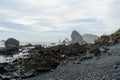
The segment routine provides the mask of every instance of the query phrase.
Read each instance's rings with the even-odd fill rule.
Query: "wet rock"
[[[9,49],[4,49],[0,50],[0,54],[5,55],[12,55],[18,53],[18,50],[20,49],[16,48],[13,48]]]
[[[5,48],[8,49],[15,48],[19,48],[19,41],[13,38],[10,38],[6,40],[5,43]]]
[[[0,68],[0,74],[3,74],[7,72],[7,71],[4,66],[1,65]]]
[[[26,45],[23,46],[26,47],[32,47],[34,46],[30,43]]]
[[[63,44],[67,45],[70,44],[70,40],[68,38],[64,38],[66,39],[62,41],[62,45]]]
[[[120,62],[116,62],[113,66],[114,69],[118,69],[120,65]]]
[[[6,40],[5,44],[5,48],[1,49],[0,50],[0,54],[5,55],[12,55],[18,53],[19,49],[19,41],[15,40],[17,39],[9,38],[10,39]]]
[[[0,66],[4,66],[8,65],[8,63],[0,63]]]
[[[46,72],[51,70],[52,69],[58,68],[57,67],[59,64],[56,60],[52,59],[47,59],[39,58],[41,59],[37,58],[35,59],[33,59],[26,63],[24,68],[23,71],[24,69],[23,73],[23,77],[28,77],[35,76],[37,72]]]
[[[0,54],[4,53],[3,52],[3,49],[0,49]]]
[[[113,68],[116,69],[118,68],[118,65],[114,65]]]
[[[11,80],[10,76],[2,75],[0,75],[0,78],[3,80]]]
[[[28,51],[33,55],[30,55],[30,57],[26,59],[24,60],[26,61],[21,61],[25,63],[21,65],[25,66],[24,67],[22,70],[22,74],[23,78],[25,78],[37,75],[37,73],[42,73],[50,71],[54,69],[56,69],[59,64],[59,62],[61,62],[70,57],[76,56],[80,56],[78,55],[86,53],[87,45],[81,45],[78,43],[74,43],[76,44],[64,45],[59,45],[45,48],[40,45],[41,46],[36,46],[36,47]],[[76,61],[76,58],[75,59]]]
[[[43,48],[45,48],[41,45],[35,45],[35,49],[34,47],[35,50],[39,50]]]
[[[83,39],[83,38],[80,34],[80,33],[74,30],[71,35],[71,40],[72,38],[71,42],[72,44],[75,43],[83,44],[86,43]]]

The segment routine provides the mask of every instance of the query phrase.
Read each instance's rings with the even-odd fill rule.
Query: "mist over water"
[[[38,45],[47,46],[51,46],[51,42],[20,42],[20,45],[26,45],[30,43],[30,44],[34,45]],[[5,47],[4,42],[0,42],[0,47]],[[56,44],[58,44],[57,42]]]

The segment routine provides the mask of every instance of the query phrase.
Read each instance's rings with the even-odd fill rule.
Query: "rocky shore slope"
[[[119,30],[114,33],[110,35],[105,35],[100,37],[95,43],[96,44],[89,44],[85,43],[83,44],[75,43],[67,45],[63,44],[64,45],[60,45],[48,47],[44,47],[40,45],[35,46],[34,48],[30,48],[30,49],[26,51],[28,55],[24,55],[24,57],[23,58],[19,58],[9,63],[1,63],[0,66],[0,79],[5,80],[11,80],[15,79],[24,80],[120,80],[120,36],[120,30]],[[19,53],[15,51],[13,50],[9,53]],[[24,47],[23,45],[21,52],[24,53]],[[3,51],[6,53],[10,51]]]
[[[30,78],[24,80],[120,80],[120,30],[118,30],[118,31],[110,35],[106,35],[102,36],[98,39],[94,45],[90,45],[88,50],[86,47],[86,51],[87,52],[83,53],[82,57],[78,56],[79,55],[75,56],[69,57],[60,63],[60,65],[58,65],[57,69],[51,71],[43,74],[38,74],[40,75]]]
[[[120,80],[120,44],[117,44],[108,48],[111,49],[106,53],[104,52],[100,54],[102,55],[98,56],[94,57],[94,58],[81,61],[79,58],[74,60],[74,59],[66,63],[66,65],[62,65],[58,66],[58,68],[50,72],[42,74],[39,74],[38,76],[27,79],[24,80]]]

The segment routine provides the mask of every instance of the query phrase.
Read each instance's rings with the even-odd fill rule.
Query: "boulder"
[[[82,44],[86,43],[83,39],[83,38],[80,34],[80,33],[75,30],[73,31],[72,32],[71,37],[72,41],[71,39],[71,44],[77,43]]]
[[[32,59],[26,63],[24,68],[23,71],[22,77],[24,78],[33,76],[37,75],[37,72],[46,72],[51,70],[52,69],[58,68],[57,67],[59,64],[56,60],[52,59],[36,58],[38,57],[34,58],[36,59]]]
[[[89,34],[85,34],[84,33],[83,38],[88,44],[94,44],[96,40],[98,40],[99,37],[97,35]]]
[[[13,38],[10,38],[6,40],[5,43],[5,48],[8,49],[15,48],[19,48],[19,41]]]

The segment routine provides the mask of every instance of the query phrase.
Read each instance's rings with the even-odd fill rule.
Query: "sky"
[[[105,34],[110,34],[120,28],[120,15],[119,17],[120,11],[120,0],[0,0],[0,40],[5,40],[8,38],[12,37],[24,42],[39,42],[37,41],[46,42],[56,42],[60,40],[58,39],[64,40],[62,39],[68,38],[70,39],[71,32],[74,30],[76,30],[82,35],[86,33],[100,35],[98,36]]]

